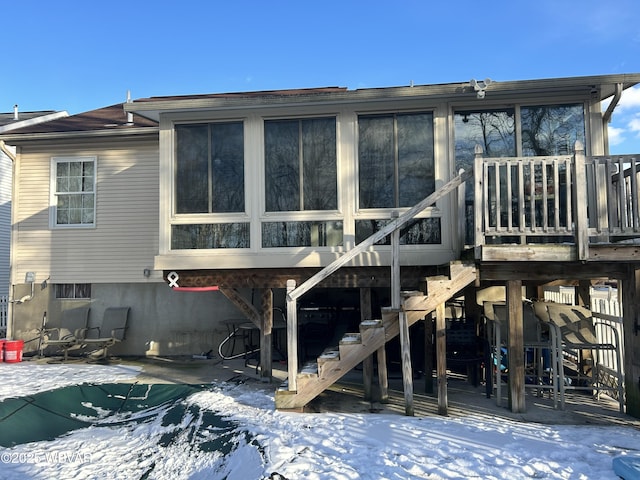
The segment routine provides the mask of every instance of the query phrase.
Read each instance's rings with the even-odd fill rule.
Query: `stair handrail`
[[[431,194],[405,212],[401,215],[394,219],[384,227],[335,260],[291,291],[287,293],[287,300],[293,300],[298,298],[357,256],[362,253],[368,248],[397,230],[401,228],[415,217],[419,213],[458,187],[473,175],[473,169],[463,170],[455,177]]]

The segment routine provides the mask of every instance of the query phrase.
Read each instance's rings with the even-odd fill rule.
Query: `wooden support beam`
[[[374,371],[373,355],[370,355],[363,360],[363,376],[364,398],[366,400],[371,400],[372,396],[373,371]],[[371,288],[359,288],[360,298],[360,321],[370,320],[372,319],[371,298]]]
[[[446,347],[446,330],[445,303],[441,303],[436,308],[436,350],[437,360],[436,364],[437,376],[438,400],[438,413],[441,415],[448,415],[447,382]]]
[[[297,303],[296,299],[287,298],[287,346],[288,368],[288,391],[297,391],[298,357],[298,340]],[[295,280],[291,279],[287,281],[287,294],[295,289],[296,284]]]
[[[386,354],[385,345],[382,345],[376,352],[377,361],[378,369],[378,379],[380,394],[380,403],[387,403],[389,400],[389,389],[388,378],[387,361]]]
[[[425,315],[424,324],[424,330],[425,334],[424,341],[424,361],[425,383],[425,393],[432,394],[433,392],[433,367],[434,369],[433,360],[434,345],[433,334],[433,314]]]
[[[523,327],[522,286],[522,281],[518,280],[508,280],[506,292],[507,300],[507,307],[509,319],[508,326],[508,357],[509,377],[511,410],[515,413],[522,413],[526,411],[525,398],[525,373],[524,350]]]
[[[273,323],[273,291],[270,289],[262,289],[261,305],[262,313],[261,317],[262,325],[260,336],[260,377],[263,382],[270,382],[272,375],[272,361]]]
[[[400,308],[401,296],[400,259],[399,260],[400,250],[400,230],[398,229],[392,232],[390,236],[391,242],[391,307],[395,309]],[[395,210],[391,215],[392,220],[397,219],[399,215]]]
[[[257,328],[261,329],[261,316],[257,309],[234,288],[220,288],[219,291],[237,307]]]
[[[401,357],[405,406],[405,414],[408,416],[414,416],[413,395],[413,377],[411,361],[411,356],[409,334],[409,329],[406,312],[400,310],[399,315],[400,341],[401,347]]]
[[[575,207],[574,211],[576,254],[579,261],[589,261],[589,245],[587,207],[587,183],[585,165],[585,152],[584,147],[581,142],[576,142],[573,166],[574,170],[573,175],[574,185],[572,202]]]
[[[630,267],[627,275],[622,278],[623,327],[624,331],[624,360],[626,406],[626,413],[640,419],[640,270]]]

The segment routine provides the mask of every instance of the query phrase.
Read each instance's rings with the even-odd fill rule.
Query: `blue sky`
[[[495,81],[640,72],[640,10],[636,0],[538,0],[534,2],[508,1],[348,0],[304,1],[253,0],[168,2],[164,0],[52,1],[21,0],[2,4],[3,73],[0,79],[0,111],[10,112],[17,103],[21,110],[66,110],[72,114],[122,102],[128,89],[133,97],[330,86],[356,88],[456,82],[489,77]],[[614,114],[611,130],[611,153],[640,153],[640,86],[626,93]]]

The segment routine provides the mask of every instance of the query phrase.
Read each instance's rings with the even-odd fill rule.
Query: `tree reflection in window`
[[[474,111],[462,111],[456,112],[454,117],[455,135],[455,152],[456,170],[463,169],[467,170],[473,167],[475,145],[481,145],[484,157],[507,157],[516,155],[516,143],[514,109],[509,109]]]
[[[326,247],[341,246],[343,239],[343,223],[340,221],[302,221],[300,222],[292,221],[290,222],[266,222],[262,223],[262,244],[263,248],[276,247],[308,247],[315,246]]]
[[[249,248],[250,242],[249,223],[230,223],[226,224],[196,224],[172,225],[171,248],[175,250],[190,249],[209,249],[232,248]]]
[[[359,129],[358,150],[359,174],[359,208],[384,208],[407,207],[414,205],[434,191],[435,185],[433,134],[433,115],[429,113],[409,113],[386,115],[361,115],[358,120]]]
[[[438,216],[431,218],[425,218],[415,219],[400,229],[400,244],[405,245],[441,244],[441,220]],[[368,220],[360,220],[356,221],[356,244],[360,243],[386,226],[392,220],[388,219],[372,219]],[[390,235],[377,242],[378,245],[391,245]]]
[[[580,104],[572,105],[530,106],[521,108],[522,138],[523,155],[528,156],[541,156],[564,155],[572,154],[576,141],[580,141],[584,146],[585,135],[584,107]]]
[[[244,212],[245,207],[244,182],[244,143],[242,122],[180,125],[175,127],[176,137],[176,213],[205,213]]]
[[[321,210],[337,210],[337,170],[336,125],[335,118],[313,118],[309,119],[275,120],[265,121],[265,166],[266,210],[271,212]]]

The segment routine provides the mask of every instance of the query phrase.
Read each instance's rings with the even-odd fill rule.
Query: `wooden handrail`
[[[339,269],[351,260],[362,253],[368,248],[383,239],[396,230],[401,228],[419,213],[458,187],[472,176],[474,170],[468,170],[461,173],[433,193],[392,221],[383,228],[366,239],[327,266],[294,289],[287,294],[288,300],[293,300],[298,298]]]

